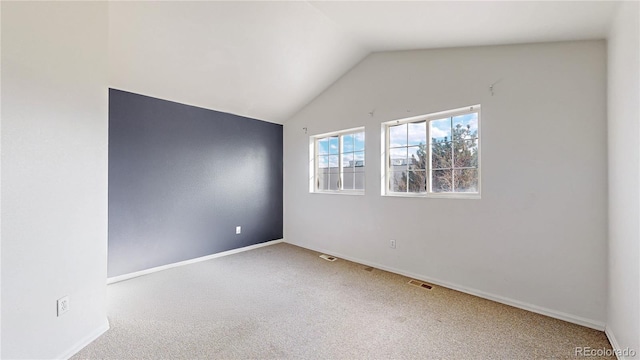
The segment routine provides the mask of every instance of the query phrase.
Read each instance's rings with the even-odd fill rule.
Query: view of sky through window
[[[388,139],[388,167],[387,172],[388,190],[392,193],[449,193],[478,192],[478,143],[478,111],[472,108],[470,112],[464,114],[400,123],[389,123],[386,128]]]
[[[354,131],[323,137],[319,137],[315,139],[317,171],[313,174],[316,180],[316,189],[322,191],[364,191],[365,142],[365,136],[364,131]]]

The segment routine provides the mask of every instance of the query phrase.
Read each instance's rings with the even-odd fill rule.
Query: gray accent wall
[[[283,129],[281,125],[149,97],[110,88],[109,95],[109,221],[108,276],[112,277],[273,240],[283,238]],[[242,234],[235,234],[236,226],[242,226]]]

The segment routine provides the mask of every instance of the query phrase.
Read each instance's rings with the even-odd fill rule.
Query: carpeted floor
[[[319,258],[318,253],[283,243],[224,257],[163,271],[108,286],[108,313],[111,329],[71,359],[451,359],[524,359],[575,358],[575,347],[611,348],[604,333],[437,286],[430,290],[406,284],[410,278],[375,269],[367,271],[365,266],[340,259],[330,262]]]

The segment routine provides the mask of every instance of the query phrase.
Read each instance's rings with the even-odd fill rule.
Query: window
[[[470,107],[383,123],[383,149],[387,152],[383,156],[383,169],[386,169],[382,185],[384,195],[436,196],[441,197],[480,197],[480,105]]]
[[[359,193],[364,193],[365,169],[365,140],[364,127],[332,133],[314,136],[310,137],[310,192]]]

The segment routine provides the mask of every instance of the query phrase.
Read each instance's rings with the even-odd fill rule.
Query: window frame
[[[381,124],[381,169],[383,170],[381,176],[381,195],[395,197],[443,198],[450,199],[481,199],[481,105],[477,104],[460,108],[406,118],[388,121]],[[478,175],[477,192],[431,192],[432,178],[432,140],[430,134],[430,122],[436,120],[470,114],[476,113],[478,122],[477,145],[477,171]],[[425,145],[428,156],[426,160],[426,190],[424,193],[412,192],[393,192],[390,188],[391,163],[389,154],[390,150],[390,128],[393,126],[411,123],[421,122],[426,121],[426,143]]]
[[[365,134],[365,126],[347,129],[314,135],[309,136],[309,193],[328,194],[359,195],[364,195],[366,187],[366,160],[363,166],[365,170],[359,173],[363,173],[363,189],[344,189],[343,154],[343,136],[361,133]],[[318,183],[319,165],[317,160],[319,155],[318,146],[318,141],[327,138],[334,137],[338,136],[338,172],[340,176],[340,185],[338,189],[334,190],[326,189],[328,190],[319,189]],[[366,159],[366,134],[365,137],[363,150],[354,150],[348,153],[363,152]]]

